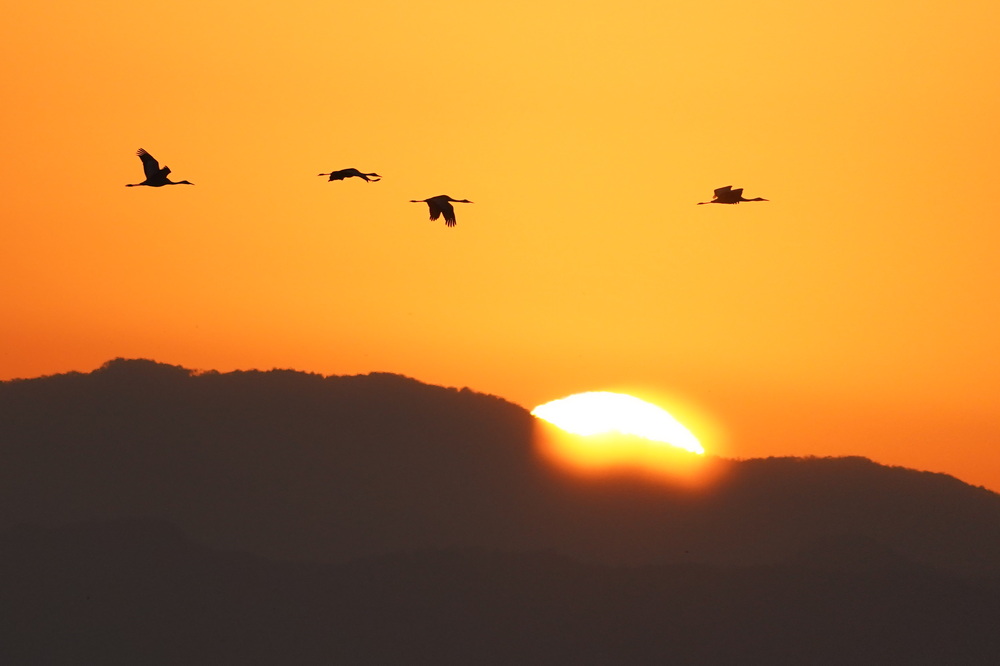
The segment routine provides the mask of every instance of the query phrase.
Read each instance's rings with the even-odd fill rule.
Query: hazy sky
[[[200,369],[288,367],[331,375],[387,371],[503,396],[526,407],[584,390],[632,390],[673,396],[709,416],[718,426],[706,448],[731,456],[862,454],[881,462],[947,472],[1000,491],[1000,280],[996,154],[1000,151],[999,5],[992,2],[607,2],[603,1],[219,2],[13,2],[0,25],[2,120],[0,286],[0,379],[92,369],[113,357],[144,357]],[[140,146],[196,187],[124,188],[141,180]],[[426,205],[407,202],[441,194],[477,202],[458,206],[458,227],[428,221]],[[724,184],[771,201],[735,206],[695,206]],[[315,174],[348,167],[381,173],[382,182],[328,182]]]

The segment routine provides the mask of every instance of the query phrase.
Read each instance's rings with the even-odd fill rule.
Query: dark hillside
[[[591,562],[640,564],[696,562],[715,565],[760,565],[786,562],[856,570],[888,563],[926,565],[965,575],[1000,574],[1000,496],[944,475],[882,466],[862,458],[824,459],[796,458],[726,461],[727,471],[711,490],[697,495],[639,480],[576,481],[546,466],[534,452],[532,417],[522,408],[495,397],[428,385],[389,373],[335,378],[290,371],[202,373],[148,361],[116,360],[95,371],[0,383],[0,527],[20,524],[57,525],[128,518],[169,522],[202,544],[280,559],[340,562],[362,556],[431,549],[550,550]]]
[[[19,527],[0,532],[0,662],[22,666],[90,663],[108,665],[405,664],[778,664],[993,664],[1000,655],[996,618],[1000,615],[1000,587],[984,584],[972,585],[926,569],[828,571],[792,565],[731,568],[695,564],[625,567],[585,564],[553,553],[452,550],[384,555],[341,564],[284,563],[204,548],[164,523],[122,521],[57,528]]]

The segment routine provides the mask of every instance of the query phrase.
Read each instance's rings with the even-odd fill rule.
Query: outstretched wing
[[[147,179],[152,179],[161,175],[158,161],[143,149],[140,148],[137,153],[142,162],[145,175]],[[166,173],[170,173],[168,169],[165,169]]]
[[[743,192],[743,188],[740,188],[732,190],[732,196],[734,200],[738,201],[743,198],[742,196]]]
[[[444,200],[441,204],[441,211],[444,216],[446,226],[452,227],[457,224],[454,209],[450,202]]]
[[[718,188],[714,190],[714,194],[715,198],[723,198],[728,195],[731,190],[732,190],[732,186],[723,186],[725,187]]]
[[[434,200],[428,200],[427,202],[429,207],[430,219],[432,221],[436,221],[441,215],[444,210],[442,202]]]

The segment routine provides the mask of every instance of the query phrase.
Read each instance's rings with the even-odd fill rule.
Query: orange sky
[[[93,369],[112,357],[144,357],[201,369],[288,367],[329,374],[387,371],[500,395],[527,407],[582,390],[659,391],[690,403],[719,425],[714,451],[733,456],[861,454],[884,463],[941,471],[1000,491],[1000,330],[1000,201],[994,197],[1000,139],[1000,54],[994,45],[1000,5],[984,2],[701,3],[565,1],[469,2],[176,2],[156,5],[99,1],[12,4],[0,26],[0,64],[4,89],[0,213],[0,379]],[[124,188],[141,179],[140,146],[196,187]],[[443,193],[477,202],[459,206],[456,229],[428,221],[425,205],[407,202]],[[737,206],[694,206],[729,183],[771,201]],[[327,183],[315,174],[347,167],[381,173],[383,181]]]

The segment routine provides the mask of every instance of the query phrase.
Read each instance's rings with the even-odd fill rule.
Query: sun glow
[[[588,392],[553,401],[536,407],[531,413],[535,416],[549,422],[570,433],[585,436],[615,433],[634,436],[680,448],[695,454],[704,454],[704,448],[693,433],[662,408],[630,395],[608,392]]]
[[[695,435],[664,409],[631,395],[609,392],[590,392],[575,395],[538,406],[531,413],[538,418],[538,443],[540,452],[560,466],[590,476],[633,474],[688,484],[699,485],[708,479],[714,466],[704,457],[705,450]]]

